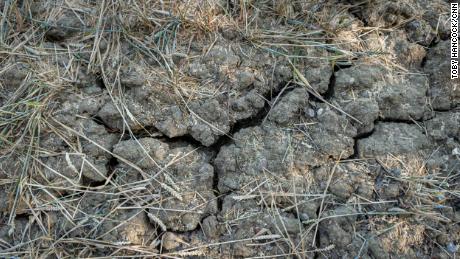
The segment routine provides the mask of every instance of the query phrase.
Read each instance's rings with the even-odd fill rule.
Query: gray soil
[[[41,258],[107,257],[184,258],[453,258],[460,256],[460,80],[450,80],[450,30],[447,18],[450,1],[439,0],[343,1],[232,1],[179,1],[172,3],[137,0],[128,1],[50,0],[0,1],[0,47],[0,96],[0,257]]]

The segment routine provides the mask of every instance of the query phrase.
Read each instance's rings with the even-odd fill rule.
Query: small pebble
[[[313,109],[309,108],[306,113],[310,118],[314,118],[315,116],[315,111]]]
[[[447,246],[447,251],[453,254],[457,252],[458,250],[458,246],[456,245],[452,242],[450,242]]]
[[[299,217],[301,221],[308,221],[310,219],[307,213],[300,213]]]
[[[439,194],[436,196],[439,201],[441,201],[445,199],[445,196],[443,194]]]
[[[320,116],[323,112],[324,111],[323,108],[321,108],[317,110],[317,115]]]

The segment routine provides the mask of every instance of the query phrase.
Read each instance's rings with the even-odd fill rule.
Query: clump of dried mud
[[[166,1],[14,0],[1,2],[0,43],[3,49],[0,55],[0,256],[67,258],[83,257],[250,258],[453,258],[459,255],[460,235],[460,89],[458,80],[450,80],[448,1],[439,0],[345,1],[232,1]]]

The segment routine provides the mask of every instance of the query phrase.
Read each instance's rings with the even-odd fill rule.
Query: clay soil
[[[460,254],[460,83],[450,79],[450,28],[448,0],[177,0],[0,0],[0,258],[400,258],[457,258]]]

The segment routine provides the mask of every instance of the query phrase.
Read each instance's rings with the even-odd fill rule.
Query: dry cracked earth
[[[460,80],[450,80],[449,1],[439,0],[344,1],[200,0],[191,1],[107,0],[0,0],[0,258],[113,258],[117,257],[174,258],[452,258],[460,256]]]

